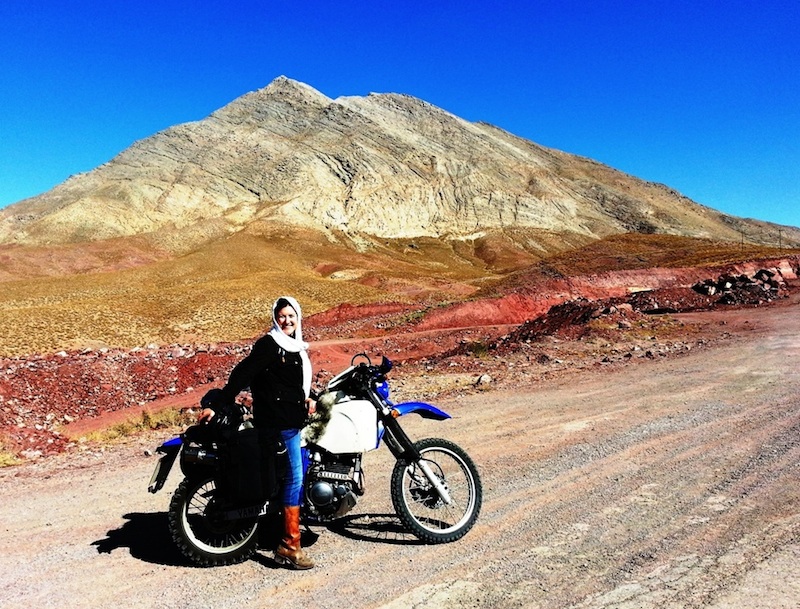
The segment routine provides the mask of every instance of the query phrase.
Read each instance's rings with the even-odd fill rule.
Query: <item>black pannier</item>
[[[261,447],[258,430],[254,428],[246,428],[231,434],[219,447],[221,459],[219,477],[217,485],[233,507],[245,507],[263,503],[266,498],[262,481],[262,468]]]

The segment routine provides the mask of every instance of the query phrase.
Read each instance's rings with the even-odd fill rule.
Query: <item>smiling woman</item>
[[[314,562],[301,547],[300,522],[300,506],[303,502],[304,465],[301,450],[301,430],[309,413],[313,413],[315,402],[311,395],[312,369],[308,353],[308,343],[303,342],[302,327],[302,313],[299,303],[291,296],[282,296],[276,300],[272,308],[273,325],[269,333],[257,341],[249,355],[235,366],[223,390],[211,390],[203,399],[203,409],[198,418],[199,422],[211,421],[218,410],[233,402],[239,393],[248,387],[252,395],[253,423],[263,437],[279,436],[285,446],[287,459],[287,475],[283,482],[283,505],[284,535],[275,552],[275,561],[294,569],[309,569],[314,567]]]

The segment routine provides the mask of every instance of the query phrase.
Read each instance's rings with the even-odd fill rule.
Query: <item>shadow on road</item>
[[[168,526],[168,519],[166,511],[157,513],[131,513],[123,515],[126,521],[121,527],[107,532],[105,538],[95,541],[91,545],[96,546],[98,553],[110,553],[114,550],[122,548],[129,548],[131,556],[146,562],[172,566],[191,566],[190,562],[182,556],[178,549],[172,541]]]
[[[172,540],[168,525],[168,517],[166,511],[155,513],[129,513],[124,515],[126,522],[118,528],[107,532],[106,537],[92,542],[98,553],[109,553],[120,548],[128,548],[132,557],[146,562],[170,566],[196,566],[182,555]],[[423,543],[406,530],[395,514],[358,514],[343,518],[335,522],[322,525],[331,532],[354,540],[403,545],[419,545]],[[273,550],[280,538],[280,524],[268,518],[260,523],[259,540],[259,550]],[[303,532],[303,546],[312,547],[320,535],[313,530],[314,524]],[[271,567],[271,561],[263,561]]]
[[[335,533],[351,539],[401,545],[420,545],[424,544],[406,529],[395,514],[358,514],[349,516],[326,525],[329,530]]]

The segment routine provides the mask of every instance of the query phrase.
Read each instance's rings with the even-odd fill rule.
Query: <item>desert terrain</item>
[[[147,494],[146,485],[155,462],[152,449],[179,428],[148,431],[105,444],[81,439],[62,430],[66,445],[0,471],[7,493],[3,502],[0,581],[4,607],[231,607],[292,606],[387,608],[425,607],[626,608],[797,608],[800,595],[800,412],[797,359],[800,354],[800,296],[793,284],[782,298],[761,306],[721,307],[708,311],[637,317],[623,307],[589,322],[590,332],[555,332],[506,350],[510,328],[470,329],[408,332],[394,339],[329,339],[322,334],[314,346],[318,368],[335,367],[356,350],[397,352],[401,363],[393,373],[396,399],[430,398],[454,416],[444,424],[412,419],[405,426],[414,437],[443,436],[465,447],[479,466],[484,486],[484,505],[476,527],[458,543],[426,547],[404,532],[392,513],[388,490],[391,456],[383,449],[367,455],[368,488],[365,497],[342,523],[305,536],[318,567],[307,573],[276,568],[267,546],[245,564],[211,570],[194,568],[182,559],[168,537],[166,509],[179,475],[174,471],[160,495]],[[403,359],[409,345],[432,346],[447,340],[455,349],[445,359],[432,354]],[[171,404],[195,401],[198,390],[159,399]]]
[[[6,489],[0,512],[0,595],[3,607],[276,607],[612,609],[799,608],[800,418],[797,384],[800,229],[726,215],[690,200],[669,186],[648,182],[585,158],[542,147],[484,123],[471,123],[406,94],[328,98],[305,84],[282,77],[203,118],[145,137],[104,165],[0,211],[0,480]],[[366,455],[367,492],[353,512],[336,525],[307,532],[305,542],[319,566],[304,574],[276,568],[266,536],[255,559],[227,568],[197,569],[186,563],[169,539],[166,511],[179,474],[175,470],[160,495],[146,493],[156,446],[194,420],[200,396],[220,384],[270,323],[271,302],[287,292],[301,301],[317,389],[361,352],[393,359],[393,399],[431,401],[454,416],[442,424],[410,417],[404,426],[413,437],[442,436],[463,445],[478,465],[484,483],[484,507],[475,527],[456,544],[421,546],[390,512],[388,450]]]

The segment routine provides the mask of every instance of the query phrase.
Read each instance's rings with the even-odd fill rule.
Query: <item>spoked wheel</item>
[[[239,563],[251,557],[257,549],[258,538],[256,518],[234,520],[226,520],[220,507],[218,493],[213,478],[207,478],[191,480],[187,477],[180,483],[171,500],[169,510],[169,527],[173,538],[183,555],[199,566],[215,566]]]
[[[477,468],[466,452],[457,445],[447,440],[435,438],[428,438],[414,443],[421,456],[420,462],[407,463],[398,461],[393,470],[391,482],[391,495],[394,508],[403,523],[420,539],[429,543],[442,543],[451,542],[461,538],[472,528],[479,514],[482,502],[482,488]],[[426,464],[428,470],[438,481],[440,488],[444,490],[446,497],[437,489],[423,470],[422,463]]]

